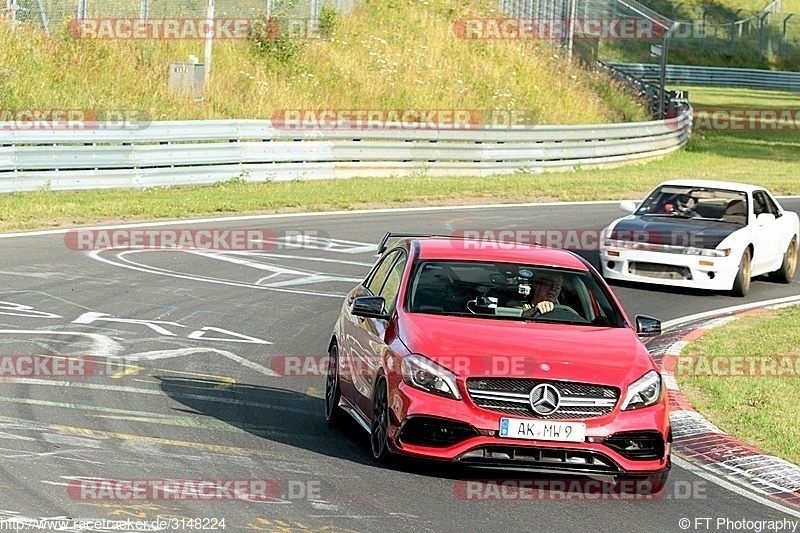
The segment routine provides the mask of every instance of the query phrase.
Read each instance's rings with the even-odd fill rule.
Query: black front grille
[[[418,416],[407,419],[400,431],[399,440],[401,444],[440,447],[450,446],[466,439],[479,435],[478,431],[473,427],[465,423],[431,417]]]
[[[665,450],[665,444],[662,435],[656,431],[644,431],[640,432],[632,432],[618,433],[606,438],[603,442],[603,444],[613,449],[625,457],[632,460],[645,460],[660,459],[664,456]]]
[[[631,274],[662,279],[685,280],[691,280],[692,276],[689,268],[680,266],[664,264],[641,262],[635,262],[631,261],[628,268]]]
[[[529,379],[470,378],[465,382],[471,399],[476,405],[482,408],[505,414],[546,419],[582,419],[602,416],[611,413],[620,395],[619,388],[589,384]],[[542,415],[534,411],[530,401],[530,395],[533,388],[541,383],[548,383],[556,387],[560,395],[560,405],[556,411],[548,415]]]
[[[576,473],[597,473],[616,474],[621,472],[620,468],[614,461],[602,454],[594,451],[512,446],[498,446],[492,445],[471,450],[460,456],[457,461],[461,463],[476,466],[506,467],[548,471],[560,471]]]

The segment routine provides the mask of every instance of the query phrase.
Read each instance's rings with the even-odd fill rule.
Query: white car
[[[751,277],[768,274],[781,283],[789,283],[795,274],[800,236],[800,224],[796,213],[784,210],[770,192],[761,187],[730,182],[687,179],[668,181],[656,187],[638,207],[632,202],[622,202],[621,209],[632,214],[616,220],[604,230],[600,248],[602,270],[604,278],[702,289],[730,291],[739,297],[748,294]]]

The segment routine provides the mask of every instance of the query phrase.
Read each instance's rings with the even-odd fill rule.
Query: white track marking
[[[37,311],[31,306],[5,301],[0,301],[0,315],[18,316],[30,318],[63,318],[62,316],[42,311]]]
[[[190,348],[183,348],[142,352],[120,356],[125,361],[151,361],[188,355],[199,353],[215,353],[243,365],[244,366],[265,375],[278,377],[279,374],[268,368],[227,351],[213,348],[196,347]]]
[[[71,331],[29,330],[15,329],[0,329],[0,334],[7,333],[18,335],[29,335],[45,336],[49,335],[62,336],[79,336],[86,337],[92,341],[92,347],[84,351],[82,355],[89,355],[97,357],[114,357],[124,351],[124,347],[118,342],[105,335],[95,333],[91,333]]]
[[[214,259],[252,268],[262,270],[273,272],[273,275],[287,275],[296,276],[300,279],[294,280],[288,280],[268,285],[270,287],[289,286],[293,284],[300,284],[317,283],[327,281],[338,281],[356,283],[361,282],[363,278],[351,278],[332,275],[316,272],[312,272],[258,262],[238,257],[230,257],[223,254],[200,254]]]
[[[662,323],[662,330],[665,332],[687,323],[723,314],[747,310],[756,308],[800,302],[800,295],[791,296],[738,305],[720,309],[703,312],[679,318]]]
[[[94,259],[115,266],[125,268],[150,274],[155,274],[187,280],[194,281],[246,288],[313,296],[329,297],[339,299],[344,298],[345,294],[330,293],[292,289],[275,288],[255,285],[250,283],[238,282],[216,278],[184,274],[154,267],[147,267],[120,257],[124,262],[117,262],[103,257],[99,255],[100,251],[94,251],[89,254]]]
[[[274,343],[265,340],[234,332],[221,328],[207,326],[195,331],[188,335],[188,338],[193,339],[218,341],[225,342],[237,342],[257,344],[265,344],[270,345]],[[211,337],[205,335],[204,331],[215,331],[226,335],[229,337]]]
[[[751,488],[740,486],[714,475],[679,457],[673,456],[672,460],[675,465],[689,472],[715,484],[738,495],[749,499],[772,509],[789,515],[800,519],[800,510],[796,510],[782,505],[768,498],[753,493]]]

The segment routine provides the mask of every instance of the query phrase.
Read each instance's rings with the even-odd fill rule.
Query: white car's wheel
[[[733,284],[732,291],[733,295],[743,297],[747,295],[750,289],[751,275],[751,260],[750,251],[748,247],[743,254],[736,277]]]
[[[780,283],[790,283],[794,276],[796,269],[798,254],[798,244],[796,238],[793,238],[789,244],[783,258],[782,267],[773,273],[773,278]]]

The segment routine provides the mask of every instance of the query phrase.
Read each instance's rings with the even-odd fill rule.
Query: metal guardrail
[[[690,137],[692,121],[691,108],[687,106],[675,118],[650,122],[565,126],[487,127],[464,130],[432,129],[413,130],[400,124],[379,130],[324,129],[299,131],[274,126],[270,121],[238,120],[155,122],[141,129],[104,129],[104,122],[90,130],[13,130],[10,123],[0,122],[0,193],[45,189],[65,190],[211,184],[237,177],[250,181],[342,178],[360,176],[429,175],[485,175],[613,165],[659,157],[680,149]]]
[[[774,71],[754,69],[675,65],[667,65],[666,78],[668,83],[682,83],[692,85],[697,85],[762,89],[776,89],[796,92],[800,92],[800,72]],[[609,63],[613,67],[643,80],[650,81],[658,80],[659,74],[659,64]]]

